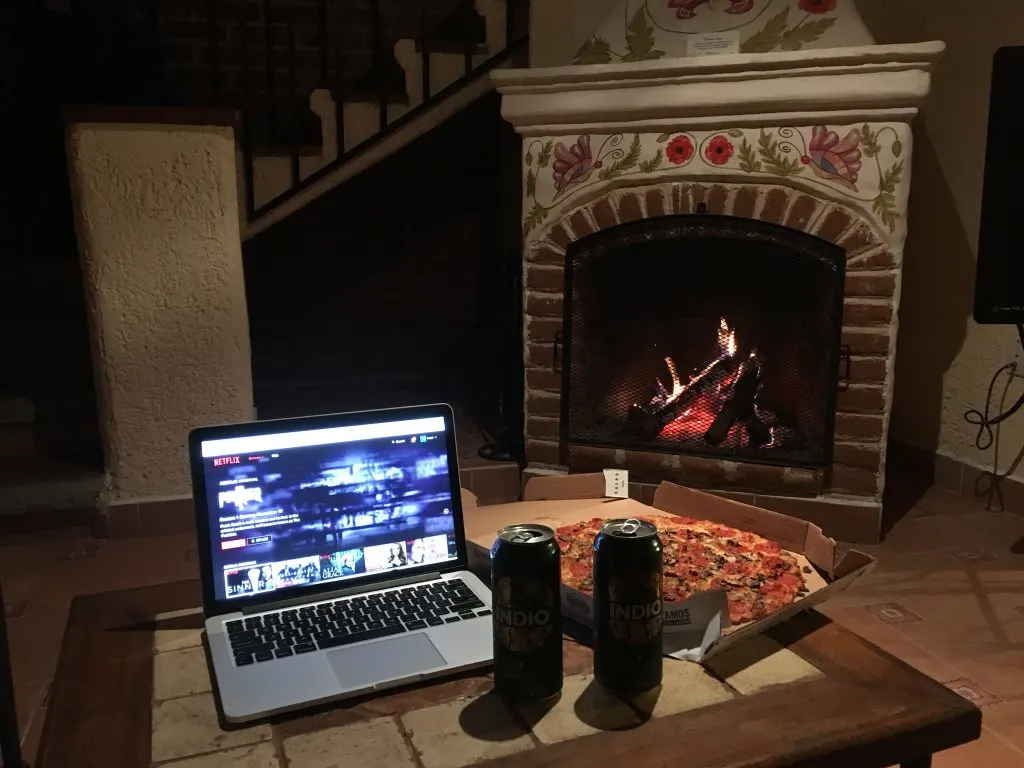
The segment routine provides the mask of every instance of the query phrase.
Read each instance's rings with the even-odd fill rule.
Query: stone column
[[[98,108],[74,111],[67,119],[68,158],[89,319],[100,423],[111,508],[131,506],[133,521],[138,502],[173,502],[180,523],[188,516],[182,500],[191,498],[186,436],[191,428],[206,424],[250,420],[254,417],[248,322],[242,266],[233,113],[207,110]]]

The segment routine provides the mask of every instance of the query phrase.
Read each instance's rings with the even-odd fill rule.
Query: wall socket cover
[[[603,496],[613,498],[628,498],[628,490],[629,482],[627,470],[611,469],[604,469],[603,472],[605,479],[605,492]]]

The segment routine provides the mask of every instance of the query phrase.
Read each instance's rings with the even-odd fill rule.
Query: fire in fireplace
[[[567,251],[562,443],[599,445],[795,466],[821,467],[830,466],[839,365],[845,254],[841,247],[802,232],[748,219],[699,214],[653,218],[605,230],[573,242]]]

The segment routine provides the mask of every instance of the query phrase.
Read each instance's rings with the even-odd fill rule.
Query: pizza
[[[795,556],[776,543],[755,534],[712,522],[677,516],[660,516],[656,519],[637,517],[656,526],[663,548],[663,599],[667,602],[681,602],[698,593],[718,589],[724,590],[728,601],[730,621],[734,625],[761,619],[793,603],[799,595],[807,592],[803,574],[811,570],[806,566],[802,569]],[[558,528],[556,534],[561,553],[561,570],[562,584],[590,595],[593,590],[593,543],[604,522],[600,517]]]

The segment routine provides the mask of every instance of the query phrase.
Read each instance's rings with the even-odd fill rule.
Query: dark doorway
[[[340,411],[433,401],[449,402],[490,437],[521,434],[522,373],[520,288],[521,283],[519,139],[500,115],[500,98],[493,93],[255,238],[245,245],[245,268],[251,332],[255,399],[260,418]]]

